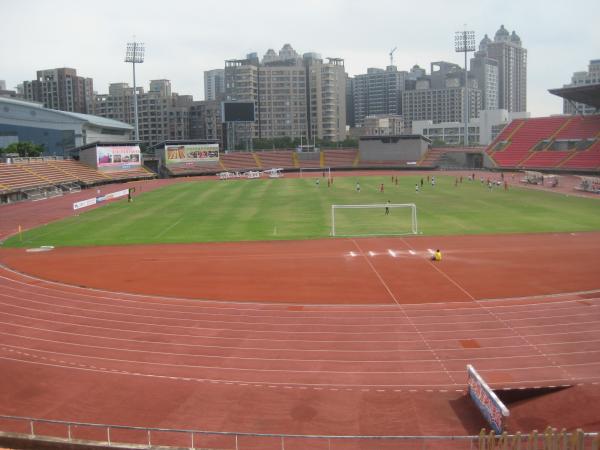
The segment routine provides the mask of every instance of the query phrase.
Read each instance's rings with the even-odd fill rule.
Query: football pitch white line
[[[394,295],[389,287],[385,282],[382,277],[373,265],[368,258],[365,257],[364,259],[371,268],[392,299],[393,299],[395,303],[399,305],[400,304]],[[352,239],[351,240],[359,251],[360,253],[364,255],[364,253],[356,241],[356,240]]]
[[[153,238],[158,238],[164,235],[164,234],[172,229],[180,223],[183,219],[183,217],[181,217],[181,218],[163,230]]]

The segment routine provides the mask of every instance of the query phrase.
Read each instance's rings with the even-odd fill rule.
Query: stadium
[[[156,148],[161,178],[140,164],[139,150],[104,143],[81,148],[79,161],[53,159],[19,159],[0,165],[0,195],[9,204],[0,205],[0,289],[1,445],[14,448],[201,448],[206,449],[599,448],[600,318],[600,204],[598,198],[600,159],[600,116],[515,119],[485,148],[432,148],[424,137],[367,139],[358,149],[334,149],[304,154],[291,150],[220,153],[212,142],[164,142]],[[444,254],[441,261],[430,260],[436,248]]]

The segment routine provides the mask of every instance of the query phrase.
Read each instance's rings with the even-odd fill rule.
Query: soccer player
[[[442,259],[442,255],[440,250],[438,248],[434,253],[431,258],[432,261],[441,261]]]
[[[391,204],[390,200],[388,200],[386,205],[385,208],[385,215],[389,215],[390,211],[389,209],[389,205]]]
[[[384,191],[384,185],[385,184],[381,183],[380,188],[380,192],[383,193]]]
[[[356,184],[356,192],[360,193],[361,187],[360,188],[360,184],[358,181]]]
[[[415,185],[415,190],[418,195],[419,192],[419,187],[418,183],[416,184]]]

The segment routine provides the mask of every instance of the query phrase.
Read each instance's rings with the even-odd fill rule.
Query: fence
[[[598,433],[585,433],[581,430],[571,433],[550,428],[541,434],[535,431],[530,434],[501,435],[487,434],[483,429],[479,435],[467,436],[337,436],[222,432],[179,429],[151,428],[64,421],[0,415],[0,443],[17,439],[36,439],[68,444],[91,444],[117,448],[131,446],[138,448],[169,447],[210,450],[358,450],[523,450],[600,450]]]

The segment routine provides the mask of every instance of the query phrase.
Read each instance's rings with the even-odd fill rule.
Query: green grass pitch
[[[426,235],[538,232],[567,232],[600,230],[600,204],[597,200],[511,187],[507,193],[501,186],[490,190],[478,181],[464,181],[455,188],[455,177],[438,176],[436,187],[426,184],[419,193],[415,193],[415,183],[420,182],[421,176],[401,176],[398,186],[392,184],[390,176],[337,177],[331,188],[319,173],[320,183],[316,183],[317,177],[218,181],[186,181],[138,195],[132,203],[122,200],[22,233],[22,241],[15,235],[3,244],[9,247],[116,245],[151,243],[170,243],[321,238],[328,237],[331,231],[331,204],[407,203],[416,203],[420,231]],[[358,210],[355,216],[346,212],[335,222],[349,234],[367,234],[392,231],[396,228],[406,231],[407,221],[397,209],[385,217],[383,209],[370,211],[368,216]],[[357,180],[361,185],[361,193],[355,191]],[[381,182],[385,187],[385,193],[378,192]]]

